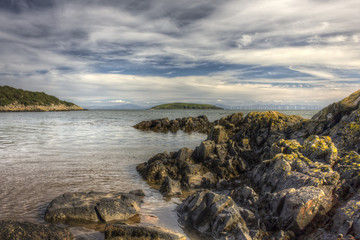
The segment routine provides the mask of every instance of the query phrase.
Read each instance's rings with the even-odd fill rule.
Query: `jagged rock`
[[[23,239],[40,240],[70,240],[74,239],[72,233],[65,228],[53,225],[45,225],[37,224],[26,222],[22,222],[7,220],[2,220],[0,223],[0,239],[6,240],[7,239],[19,240]]]
[[[239,131],[235,134],[234,138],[239,145],[239,146],[244,144],[244,138],[246,141],[246,145],[249,144],[245,147],[252,150],[251,152],[247,151],[243,156],[241,152],[240,155],[250,161],[255,165],[261,160],[268,159],[270,156],[270,149],[273,143],[281,139],[286,139],[286,136],[290,134],[294,129],[301,128],[299,124],[304,120],[302,117],[293,115],[289,116],[284,114],[273,111],[268,111],[266,112],[252,112],[247,115],[239,128]]]
[[[213,152],[215,148],[215,142],[212,140],[208,140],[201,142],[201,143],[199,147],[196,147],[194,154],[194,157],[200,161],[206,160],[206,159],[210,157],[210,156]]]
[[[191,162],[192,153],[193,155],[193,150],[188,148],[181,148],[177,153],[176,160],[183,161],[188,161],[190,160]]]
[[[228,136],[226,132],[224,127],[219,125],[213,127],[209,135],[207,140],[212,140],[217,144],[224,143],[228,140]]]
[[[227,133],[227,134],[231,136],[239,130],[239,126],[243,123],[244,120],[243,113],[239,112],[240,113],[235,113],[231,115],[221,118],[221,119],[214,122],[214,125],[219,125],[224,126]]]
[[[311,186],[308,186],[297,189],[291,188],[283,190],[275,194],[273,199],[272,210],[273,215],[277,217],[277,227],[284,230],[291,230],[297,232],[301,231],[312,221],[322,206],[327,204],[326,202],[325,193],[319,188]]]
[[[322,159],[310,160],[298,151],[299,145],[292,141],[292,143],[295,148],[282,148],[284,152],[289,152],[290,154],[279,153],[271,160],[265,161],[254,168],[252,172],[253,181],[261,187],[262,193],[280,191],[289,188],[295,188],[297,189],[304,186],[315,186],[330,185],[334,187],[339,181],[339,174],[332,170],[331,166],[323,163],[327,159]],[[272,150],[273,153],[279,150],[279,145],[285,141],[281,140],[280,139],[279,144],[273,144],[276,150]]]
[[[105,239],[108,240],[166,240],[186,240],[185,236],[181,234],[173,232],[168,229],[162,228],[155,226],[135,225],[113,224],[107,224],[105,228]]]
[[[54,199],[47,208],[45,215],[45,220],[49,222],[61,222],[65,223],[69,222],[73,223],[82,222],[105,222],[117,220],[126,220],[139,214],[141,202],[141,199],[137,196],[133,194],[119,193],[109,193],[91,192],[87,193],[81,192],[75,193],[66,193]]]
[[[170,177],[166,177],[162,184],[161,189],[160,187],[160,192],[165,195],[169,196],[173,196],[180,195],[182,194],[180,182],[172,179]]]
[[[240,213],[240,209],[230,197],[214,193],[210,191],[201,191],[189,196],[178,208],[179,219],[180,223],[186,226],[189,226],[201,233],[210,235],[217,239],[243,239],[250,240],[251,238],[245,222]]]
[[[353,151],[347,154],[347,155],[340,159],[340,161],[336,164],[334,169],[340,174],[340,179],[342,179],[343,180],[339,189],[339,195],[346,197],[355,193],[356,191],[360,186],[360,156],[357,152]]]
[[[259,196],[258,195],[253,189],[248,186],[244,186],[242,187],[236,188],[236,189],[232,191],[230,195],[235,202],[240,206],[246,207],[252,209],[254,209],[259,200]]]
[[[333,218],[334,223],[332,227],[332,230],[334,233],[341,234],[344,236],[351,235],[356,239],[360,239],[360,190],[359,192],[342,206],[343,207],[338,208],[336,213]]]

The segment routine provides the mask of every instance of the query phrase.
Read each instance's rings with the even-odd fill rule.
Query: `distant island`
[[[224,109],[213,105],[207,104],[186,103],[185,103],[171,103],[167,104],[164,104],[155,106],[150,109]]]
[[[43,92],[36,92],[28,91],[7,86],[0,86],[0,112],[20,112],[24,111],[28,112],[57,111],[73,111],[84,110],[83,108],[70,102],[59,100],[57,97],[49,95]]]

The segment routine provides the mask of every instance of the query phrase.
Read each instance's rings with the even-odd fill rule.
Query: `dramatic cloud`
[[[242,0],[217,1],[213,0],[183,0],[177,1],[155,0],[81,0],[25,0],[19,1],[5,0],[0,2],[0,84],[34,90],[44,91],[86,106],[114,104],[127,104],[150,105],[157,103],[176,101],[190,101],[219,103],[231,106],[256,103],[267,104],[275,102],[291,104],[325,105],[341,98],[360,88],[360,16],[358,12],[360,5],[358,0],[337,1],[333,0],[277,1],[256,0],[251,2]]]

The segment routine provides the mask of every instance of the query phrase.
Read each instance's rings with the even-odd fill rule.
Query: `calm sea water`
[[[166,117],[170,119],[189,116],[196,116],[204,114],[212,121],[235,112],[231,110],[128,110],[106,111],[91,110],[80,112],[15,113],[0,113],[0,219],[9,219],[36,222],[43,222],[44,213],[47,205],[51,200],[65,192],[84,191],[128,191],[136,189],[143,189],[146,195],[142,209],[143,221],[148,221],[146,216],[154,215],[159,218],[151,218],[160,225],[182,233],[182,229],[178,227],[175,209],[178,198],[167,201],[155,190],[151,189],[141,178],[135,170],[136,165],[146,161],[156,153],[166,151],[175,151],[182,147],[193,148],[206,138],[205,134],[195,133],[188,134],[181,131],[177,133],[155,133],[136,130],[132,126],[141,121]],[[308,118],[312,117],[317,111],[282,111],[287,114],[296,114]]]

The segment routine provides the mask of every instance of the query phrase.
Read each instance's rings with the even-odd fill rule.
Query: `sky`
[[[141,106],[151,106],[168,102],[188,102],[207,103],[231,106],[260,105],[276,104],[283,105],[309,105],[324,106],[342,99],[360,88],[360,0],[254,0],[250,1],[240,0],[78,0],[0,0],[0,84],[33,91],[42,91],[85,107],[134,104]]]

